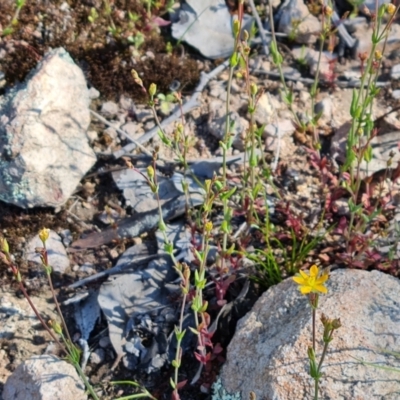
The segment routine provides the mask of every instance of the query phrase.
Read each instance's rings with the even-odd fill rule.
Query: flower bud
[[[375,58],[375,60],[381,60],[383,56],[381,51],[377,50],[376,50],[374,54]]]
[[[149,179],[152,180],[154,177],[155,171],[154,173],[154,169],[151,165],[147,167],[147,174]]]
[[[53,330],[56,334],[61,335],[62,335],[62,330],[61,325],[56,321],[50,320],[49,319],[48,324]]]
[[[333,319],[332,324],[332,328],[335,329],[339,329],[342,325],[340,319],[340,318],[338,319]]]
[[[140,86],[143,87],[143,83],[136,70],[132,69],[131,72],[133,78],[135,82],[136,83]]]
[[[190,276],[191,272],[187,264],[185,262],[183,265],[183,275],[185,280],[188,281],[189,281]]]
[[[44,243],[48,240],[49,236],[50,230],[46,228],[43,228],[39,233],[39,237],[43,244],[44,245],[46,244]]]
[[[2,251],[6,254],[10,253],[9,252],[9,246],[7,240],[4,238],[0,238],[0,247],[1,251]]]
[[[255,96],[257,94],[258,90],[258,88],[256,84],[255,83],[251,83],[250,85],[250,89],[251,95]]]
[[[183,124],[182,123],[178,123],[176,127],[176,128],[179,133],[179,134],[183,134],[184,130]]]
[[[362,52],[364,53],[359,53],[358,56],[361,61],[364,62],[366,61],[368,57],[368,53],[366,52]]]
[[[333,10],[330,6],[326,6],[325,9],[325,14],[327,17],[331,17],[333,14]]]
[[[379,7],[378,12],[378,18],[381,19],[384,15],[386,11],[386,4],[383,4]]]
[[[237,19],[236,18],[233,22],[233,26],[232,28],[234,37],[236,38],[238,36],[240,28],[240,21]]]
[[[149,95],[152,97],[154,97],[155,93],[156,95],[157,87],[155,83],[151,83],[149,89]]]
[[[386,11],[389,15],[393,15],[394,14],[396,10],[396,6],[395,5],[390,3],[391,4],[386,4]]]
[[[206,233],[210,233],[211,232],[213,228],[213,224],[212,221],[207,221],[205,225],[205,231]]]

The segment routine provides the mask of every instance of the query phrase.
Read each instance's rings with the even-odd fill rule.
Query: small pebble
[[[105,348],[109,346],[111,342],[110,341],[109,337],[107,336],[102,337],[99,341],[99,345],[101,348]]]
[[[109,127],[103,131],[105,133],[103,134],[107,134],[112,140],[115,140],[118,136],[118,135],[115,129],[111,127]]]
[[[136,245],[142,244],[142,242],[143,242],[141,237],[137,237],[133,238],[133,243]]]
[[[89,90],[89,98],[92,100],[94,100],[100,97],[100,92],[96,89],[93,87],[92,86]]]
[[[71,231],[68,229],[64,229],[66,230],[62,230],[59,234],[61,236],[62,240],[63,243],[65,247],[67,247],[71,244],[73,239]]]
[[[119,254],[117,250],[115,249],[111,249],[109,253],[109,254],[112,259],[115,259],[119,257]]]
[[[155,122],[152,120],[147,122],[146,122],[144,126],[144,128],[147,132],[148,131],[152,129],[156,126]]]
[[[79,269],[79,271],[90,275],[95,273],[96,271],[93,264],[89,263],[84,263]]]
[[[390,75],[391,75],[391,79],[400,79],[400,64],[397,64],[392,67]]]
[[[105,357],[105,352],[102,348],[98,348],[91,353],[90,358],[90,362],[97,365],[102,363],[104,361]]]
[[[394,90],[392,93],[392,97],[396,100],[400,100],[400,90]]]
[[[94,142],[94,141],[98,140],[98,135],[97,131],[93,130],[89,130],[88,132],[87,130],[87,135],[90,141],[90,142]]]
[[[116,116],[118,114],[119,110],[119,105],[112,101],[108,101],[104,103],[103,104],[101,108],[101,114],[105,115],[107,117],[112,118]]]

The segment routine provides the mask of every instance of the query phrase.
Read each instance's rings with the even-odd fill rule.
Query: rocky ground
[[[177,41],[187,29],[187,18],[165,14],[165,7],[153,8],[150,15],[139,1],[111,2],[111,14],[101,1],[36,1],[28,2],[17,15],[14,1],[4,1],[0,6],[0,28],[13,30],[0,38],[0,74],[2,78],[0,121],[1,170],[0,189],[0,228],[20,269],[29,293],[37,307],[48,320],[56,317],[47,282],[35,251],[40,244],[36,233],[44,227],[52,229],[49,241],[50,261],[54,268],[54,283],[74,340],[90,347],[85,372],[104,398],[116,398],[128,392],[125,386],[112,387],[109,381],[137,379],[158,399],[168,398],[170,370],[167,351],[159,343],[169,340],[179,304],[174,274],[168,261],[160,254],[164,241],[156,231],[157,222],[156,203],[144,182],[127,167],[127,159],[144,172],[154,149],[159,147],[160,165],[159,177],[163,190],[164,213],[172,220],[167,230],[185,260],[191,257],[189,246],[191,232],[185,225],[177,167],[173,164],[174,154],[163,145],[157,134],[156,122],[130,72],[134,67],[146,87],[155,82],[162,95],[156,110],[167,134],[171,134],[180,114],[169,94],[180,90],[189,109],[185,114],[187,131],[192,142],[188,157],[193,170],[203,177],[210,177],[221,168],[219,141],[224,128],[228,72],[223,63],[232,50],[232,37],[216,28],[216,21],[229,21],[237,8],[235,2],[209,1],[221,6],[218,15],[204,13],[189,1],[188,24],[197,21],[184,37],[185,44]],[[310,161],[311,134],[298,132],[292,122],[292,116],[281,97],[277,71],[259,40],[254,43],[250,63],[251,79],[264,91],[259,100],[255,119],[258,126],[265,125],[263,156],[272,168],[282,202],[271,192],[271,220],[277,225],[286,223],[287,214],[283,205],[290,204],[295,215],[309,230],[317,226],[323,208],[320,173]],[[343,127],[348,121],[353,88],[359,84],[360,60],[357,55],[369,50],[372,27],[370,17],[361,9],[352,21],[343,25],[354,44],[338,34],[333,53],[323,53],[317,108],[322,114],[318,128],[323,151],[336,173],[344,155]],[[298,115],[305,115],[310,106],[310,88],[316,71],[319,22],[302,1],[273,2],[277,30],[283,35],[279,47],[284,57],[284,74],[295,96],[294,108]],[[3,265],[0,277],[0,394],[7,379],[23,361],[34,355],[57,353],[20,292],[8,268]],[[399,163],[400,53],[400,26],[396,19],[387,45],[379,81],[381,90],[375,101],[373,114],[379,134],[374,140],[374,159],[364,176],[376,178],[389,159]],[[229,289],[227,301],[235,305],[221,316],[215,338],[225,349],[234,333],[236,322],[249,310],[264,289],[258,284],[251,283],[242,297],[246,272]],[[235,122],[235,139],[230,164],[231,179],[238,177],[243,149],[242,132],[249,128],[244,80],[234,78],[232,86],[231,117]],[[187,385],[181,392],[181,399],[210,398],[210,386],[215,380],[227,354],[221,352],[195,386]],[[335,254],[340,251],[340,234],[332,233],[304,259],[305,266],[317,261],[325,266],[341,267]],[[199,366],[193,355],[193,344],[185,343],[182,378],[192,380]],[[346,197],[336,199],[334,219],[349,215]],[[399,198],[388,219],[381,225],[390,232],[391,222],[399,218]],[[214,317],[220,312],[213,289],[208,291]],[[202,203],[198,187],[193,183],[191,198],[196,205]],[[378,247],[383,254],[394,239],[390,235]],[[336,8],[340,17],[352,7],[338,2]],[[265,26],[269,30],[263,2],[257,3]],[[399,253],[389,272],[397,277]],[[303,21],[292,37],[294,17]],[[131,138],[143,144],[144,149],[134,149]],[[399,186],[394,182],[390,189],[396,194]],[[250,24],[251,6],[245,6]],[[14,26],[10,21],[15,15],[19,23]],[[263,245],[255,240],[248,248]],[[383,267],[370,263],[370,269]]]

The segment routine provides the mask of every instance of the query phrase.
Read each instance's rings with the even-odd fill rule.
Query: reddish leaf
[[[213,349],[213,353],[216,354],[218,354],[222,352],[223,351],[223,347],[219,344],[221,343],[217,343],[214,347]]]
[[[171,23],[171,21],[168,21],[160,17],[156,17],[152,19],[152,23],[160,27],[164,27],[170,25]]]
[[[176,386],[178,390],[184,387],[186,384],[188,380],[183,380],[185,381],[178,382],[177,386]]]

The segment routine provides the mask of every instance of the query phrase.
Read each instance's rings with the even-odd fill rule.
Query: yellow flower
[[[333,9],[331,7],[327,6],[325,8],[325,14],[327,17],[331,17],[333,14]]]
[[[210,233],[211,232],[213,228],[213,224],[212,221],[209,221],[205,223],[205,229],[206,233]]]
[[[375,59],[379,61],[380,60],[381,60],[383,56],[381,51],[377,50],[376,49],[374,56],[375,54]]]
[[[396,6],[393,4],[387,4],[386,6],[386,10],[389,15],[393,15],[396,10]]]
[[[328,273],[324,272],[325,273],[320,274],[319,268],[314,264],[310,269],[309,273],[301,270],[299,272],[296,276],[292,278],[296,283],[300,285],[299,289],[302,294],[316,293],[320,292],[323,293],[327,293],[327,289],[324,285],[326,281],[327,281],[329,277]]]
[[[44,244],[47,240],[49,237],[50,230],[45,228],[43,228],[39,233],[39,237],[43,244],[44,246]]]

